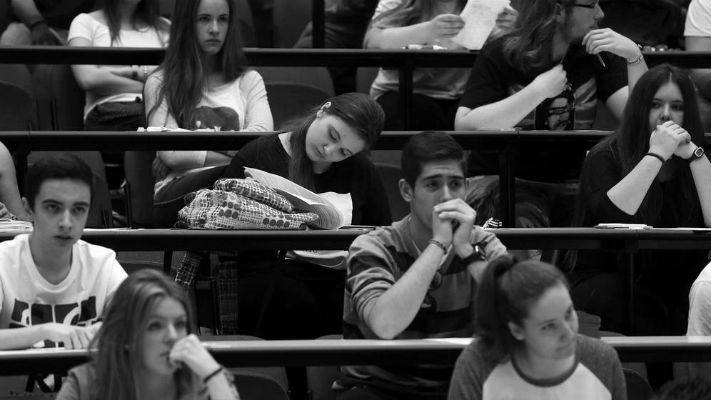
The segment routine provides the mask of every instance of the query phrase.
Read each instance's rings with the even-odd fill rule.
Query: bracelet
[[[220,373],[224,370],[224,367],[223,366],[219,366],[219,368],[218,368],[203,378],[203,383],[206,384],[207,384],[209,380],[210,380],[214,377]]]
[[[430,239],[428,243],[433,244],[440,248],[446,255],[447,252],[447,248],[444,244],[439,241],[434,239]]]
[[[632,61],[626,60],[627,64],[631,66],[632,65],[636,65],[640,63],[644,60],[644,57],[642,53],[640,53],[639,57]]]
[[[658,159],[663,163],[667,162],[666,161],[661,155],[651,152],[649,152],[644,155],[646,156],[650,156],[654,157]]]
[[[41,24],[46,24],[46,22],[44,19],[40,19],[32,23],[28,26],[29,30],[31,30],[35,28],[37,26]]]
[[[138,65],[132,65],[131,67],[132,73],[131,77],[132,77],[133,80],[138,80]]]

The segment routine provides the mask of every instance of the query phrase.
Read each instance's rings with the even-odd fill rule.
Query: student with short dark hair
[[[96,347],[97,351],[92,361],[72,369],[57,396],[57,400],[96,400],[163,399],[196,399],[235,400],[239,399],[228,371],[218,364],[193,333],[192,312],[186,291],[159,271],[145,269],[131,274],[118,288],[113,299],[104,316],[104,323],[92,341],[92,347]]]
[[[489,260],[505,252],[506,248],[493,234],[473,225],[476,212],[464,202],[466,165],[463,150],[451,136],[439,131],[412,136],[403,149],[402,166],[406,178],[399,182],[401,195],[410,205],[410,214],[397,222],[356,238],[350,247],[348,256],[343,323],[343,334],[346,339],[399,339],[471,336],[473,329],[473,295],[476,281]],[[415,365],[402,368],[375,366],[350,366],[342,368],[345,376],[337,382],[338,399],[441,399],[445,398],[452,365]]]
[[[448,400],[491,400],[520,399],[541,400],[554,398],[587,400],[592,399],[626,400],[626,387],[621,365],[614,349],[603,341],[578,334],[578,318],[568,291],[567,281],[558,268],[550,264],[532,260],[518,262],[507,254],[492,261],[484,273],[477,290],[475,304],[475,319],[476,333],[473,341],[460,355],[457,361],[449,390]]]
[[[118,263],[112,250],[80,241],[92,199],[92,172],[84,162],[73,156],[41,159],[30,168],[27,175],[27,195],[23,200],[24,206],[33,219],[33,233],[17,235],[13,240],[0,243],[0,344],[0,349],[20,349],[38,345],[44,341],[44,347],[62,345],[67,348],[85,348],[100,325],[100,317],[116,288],[127,275]]]

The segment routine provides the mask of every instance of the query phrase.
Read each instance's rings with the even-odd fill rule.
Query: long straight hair
[[[137,6],[134,13],[131,17],[133,28],[139,29],[139,23],[144,24],[158,32],[164,31],[168,29],[168,23],[164,20],[160,18],[157,0],[142,0]],[[120,34],[122,17],[120,9],[121,3],[125,0],[104,0],[105,5],[103,9],[106,19],[110,34],[110,38],[112,46],[118,39]]]
[[[507,323],[511,322],[518,325],[522,325],[523,320],[528,317],[531,305],[540,299],[548,289],[560,285],[568,286],[567,280],[558,268],[551,264],[534,260],[527,260],[518,262],[510,255],[506,254],[492,260],[485,270],[477,290],[475,301],[475,335],[481,342],[484,357],[494,363],[498,363],[508,358],[520,343],[513,336]]]
[[[143,351],[140,340],[147,330],[148,315],[164,299],[170,298],[179,302],[185,310],[188,322],[188,333],[192,332],[192,311],[185,290],[169,279],[162,272],[146,269],[130,274],[115,292],[98,333],[92,341],[92,346],[98,349],[94,362],[96,374],[96,382],[92,398],[111,400],[127,400],[139,398],[138,375],[143,367]],[[179,397],[189,393],[197,394],[199,387],[193,373],[188,368],[180,368],[174,374],[175,384]]]
[[[385,11],[372,21],[372,26],[380,28],[395,26],[408,26],[423,22],[430,20],[436,16],[436,4],[440,1],[436,0],[406,0],[391,10]],[[464,7],[467,0],[456,0],[456,6],[455,11],[460,12]]]
[[[367,150],[376,142],[383,128],[385,114],[379,104],[369,96],[361,93],[344,93],[328,100],[321,105],[313,109],[303,117],[292,122],[285,130],[291,133],[289,143],[291,154],[289,165],[289,179],[294,182],[311,190],[315,190],[315,174],[313,170],[313,163],[306,154],[306,137],[308,130],[316,118],[319,111],[326,115],[331,115],[342,120],[356,131],[361,139],[365,141]]]
[[[616,160],[620,165],[622,176],[629,174],[649,150],[649,137],[655,127],[649,126],[649,117],[653,98],[660,87],[669,82],[673,83],[680,89],[684,105],[684,117],[682,126],[691,136],[692,141],[699,146],[705,147],[706,143],[702,125],[694,86],[687,72],[665,63],[648,70],[637,82],[627,102],[619,128],[613,135],[602,140],[592,151],[605,147],[610,147]],[[677,226],[689,226],[694,223],[700,211],[698,196],[690,169],[685,162],[677,157],[672,157],[669,161],[674,172],[669,182],[673,189],[667,192],[676,194],[672,202],[676,205],[672,209],[671,222]],[[660,182],[655,178],[637,213],[634,217],[638,223],[649,223],[652,216],[656,215],[663,206],[664,200]],[[578,217],[581,223],[585,220],[585,214]],[[584,199],[585,193],[581,193],[581,198]]]
[[[519,2],[519,12],[512,30],[503,36],[503,50],[504,58],[510,66],[526,75],[534,75],[549,67],[552,61],[553,37],[560,28],[567,29],[568,21],[561,24],[557,22],[556,18],[562,7],[568,16],[573,8],[573,0],[526,0]]]
[[[198,42],[196,28],[198,8],[202,0],[176,0],[170,34],[170,42],[163,62],[157,71],[162,71],[163,79],[155,105],[147,112],[147,119],[154,112],[163,101],[167,99],[168,111],[175,119],[181,128],[190,129],[195,129],[195,123],[194,112],[203,95],[204,91],[207,87],[207,76],[211,71],[206,71],[205,61],[206,57]],[[243,74],[245,62],[237,23],[238,19],[236,14],[237,10],[233,0],[224,0],[228,4],[229,10],[228,30],[222,48],[216,55],[218,61],[216,65],[217,71],[221,73],[226,81],[233,81]]]

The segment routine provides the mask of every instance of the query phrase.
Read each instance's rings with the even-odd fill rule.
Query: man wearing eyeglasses
[[[631,88],[647,68],[639,48],[634,42],[610,29],[598,29],[598,22],[605,16],[596,0],[531,0],[519,3],[519,14],[512,31],[498,39],[486,44],[476,60],[455,118],[455,130],[502,129],[521,128],[525,130],[544,129],[592,129],[599,101],[617,118],[621,117]],[[583,151],[571,151],[548,144],[528,147],[517,153],[516,164],[517,177],[535,181],[556,182],[577,178],[584,155]],[[469,161],[469,174],[474,175],[491,174],[498,170],[497,152],[473,151]],[[572,99],[567,119],[573,123],[549,125],[549,116],[556,113],[556,98]],[[489,180],[492,189],[481,192],[498,192],[497,179]],[[541,204],[541,210],[549,209],[551,205]],[[474,199],[475,210],[482,199]],[[491,217],[480,213],[481,218]],[[525,195],[525,188],[519,192]]]

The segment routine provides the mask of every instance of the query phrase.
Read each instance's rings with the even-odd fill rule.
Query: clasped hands
[[[473,247],[471,243],[471,236],[474,225],[476,213],[464,200],[457,198],[440,203],[434,206],[432,212],[432,238],[438,241],[447,247],[451,244],[458,255],[463,258],[469,255],[473,252]]]
[[[650,152],[658,154],[667,160],[673,155],[683,159],[687,159],[691,157],[693,152],[697,146],[691,140],[691,136],[684,128],[672,121],[667,121],[656,127],[650,136],[649,143]]]

